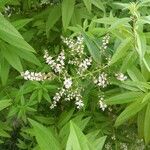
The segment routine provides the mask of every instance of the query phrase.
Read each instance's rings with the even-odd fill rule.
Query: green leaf
[[[138,114],[137,120],[138,130],[138,134],[140,138],[143,138],[144,136],[144,122],[146,110],[146,107],[144,107]]]
[[[139,34],[139,32],[135,32],[136,40],[137,42],[136,49],[139,55],[141,61],[142,60],[143,60],[146,50],[146,39],[144,33],[140,32]]]
[[[48,34],[49,31],[55,24],[57,22],[61,16],[61,10],[60,6],[57,6],[53,7],[50,11],[46,24],[46,33]]]
[[[32,18],[29,19],[25,18],[27,19],[23,19],[17,20],[13,22],[12,23],[13,26],[18,30],[22,28],[27,24],[32,21]]]
[[[66,150],[91,150],[93,149],[86,137],[82,132],[80,128],[74,123],[71,121],[70,122],[70,132],[67,143],[66,148]]]
[[[63,0],[62,5],[62,20],[64,29],[66,30],[71,20],[71,18],[73,14],[74,10],[75,0]]]
[[[94,150],[102,150],[106,140],[107,136],[102,136],[104,137],[101,137],[97,139],[95,139],[95,140],[92,144],[94,148]]]
[[[102,2],[100,1],[102,0],[92,0],[92,4],[93,4],[98,8],[102,10],[104,12],[105,12],[105,8]]]
[[[7,82],[9,72],[10,66],[6,60],[4,58],[0,63],[0,76],[2,81],[2,85],[5,85]]]
[[[21,62],[19,57],[10,49],[12,47],[9,47],[9,46],[5,44],[6,45],[1,45],[1,52],[2,54],[12,67],[13,67],[20,72],[24,71],[23,70]]]
[[[110,64],[112,64],[116,62],[120,59],[124,57],[127,51],[130,47],[131,45],[131,40],[133,39],[130,38],[126,38],[128,39],[123,40],[120,45],[119,45],[112,58]]]
[[[141,23],[145,24],[147,24],[145,23],[150,24],[150,16],[143,16],[145,17],[141,17],[137,23],[141,24]]]
[[[120,72],[125,73],[127,70],[128,69],[134,65],[135,65],[135,62],[137,58],[137,56],[135,52],[136,51],[132,51],[129,53],[128,54],[125,59],[127,61],[123,61],[120,71]]]
[[[118,116],[116,121],[115,124],[116,127],[119,126],[132,117],[138,113],[146,104],[147,103],[142,103],[142,99],[140,99],[135,102],[131,104],[127,107],[126,108],[122,113]]]
[[[71,109],[68,113],[68,111],[65,111],[62,113],[58,122],[58,127],[61,128],[70,120],[73,114],[74,110],[75,109]]]
[[[150,73],[150,54],[146,53],[143,59],[144,64]]]
[[[119,104],[129,103],[137,100],[138,99],[140,98],[138,97],[143,97],[143,93],[139,92],[124,92],[124,93],[116,95],[105,100],[105,103],[110,105]]]
[[[50,130],[45,127],[41,124],[31,119],[29,119],[29,121],[33,127],[34,133],[37,141],[41,150],[50,150],[48,149],[57,150],[61,150],[60,145],[58,141],[54,136]]]
[[[144,134],[145,142],[147,145],[150,141],[150,102],[147,107],[145,116],[144,127]]]
[[[84,3],[89,13],[90,11],[91,13],[91,0],[83,0]]]
[[[17,46],[15,47],[21,48],[27,51],[30,51],[35,52],[33,48],[25,41],[21,35],[15,28],[15,27],[10,24],[9,21],[6,20],[3,15],[0,14],[0,21],[1,19],[0,28],[0,38],[5,41],[12,45]]]
[[[124,26],[129,26],[128,23],[131,19],[129,18],[121,18],[123,19],[118,19],[113,23],[112,23],[110,28],[107,30],[111,31],[115,29],[119,29],[117,28]]]
[[[137,67],[133,66],[131,67],[129,67],[131,68],[127,70],[129,77],[134,81],[141,81],[146,82],[146,81],[143,75]]]
[[[101,62],[100,48],[98,46],[86,33],[83,33],[83,35],[85,43],[86,44],[89,51],[91,55],[96,62],[100,64]]]
[[[23,49],[19,49],[13,46],[9,46],[12,51],[21,58],[36,65],[41,66],[41,63],[40,62],[34,54],[28,51],[24,51]]]
[[[6,108],[12,104],[12,100],[0,100],[0,111]]]
[[[2,129],[0,129],[0,136],[5,137],[11,138],[10,137],[10,136],[7,132]]]

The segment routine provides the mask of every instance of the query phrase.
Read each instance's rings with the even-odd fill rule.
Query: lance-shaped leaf
[[[9,43],[10,44],[22,49],[27,50],[25,51],[30,51],[34,52],[34,49],[25,41],[21,35],[10,22],[6,20],[2,14],[0,14],[0,39],[1,39]]]
[[[70,122],[70,132],[67,143],[66,148],[66,150],[91,150],[93,149],[86,137],[82,132],[80,128],[74,123],[71,121]]]
[[[119,45],[112,58],[110,64],[112,64],[116,62],[120,59],[124,57],[127,51],[130,47],[131,45],[131,40],[133,39],[130,38],[126,38],[128,39],[123,40],[120,45]]]
[[[12,100],[0,100],[0,111],[6,108],[12,104]]]
[[[150,104],[148,104],[146,111],[144,125],[144,136],[146,144],[148,144],[150,141]]]
[[[143,97],[144,94],[141,92],[124,92],[124,93],[116,95],[105,100],[105,104],[106,103],[110,105],[119,104],[123,104],[132,102],[137,100],[138,99],[140,98],[138,97]]]
[[[118,126],[122,124],[135,115],[148,103],[142,103],[142,99],[140,99],[135,102],[131,104],[127,107],[126,108],[119,116],[118,118],[117,116],[117,119],[115,123],[115,126]]]
[[[58,140],[56,139],[50,130],[45,127],[41,124],[33,120],[29,119],[29,121],[33,127],[34,133],[37,141],[41,150],[50,150],[48,149],[57,150],[61,150]]]
[[[101,60],[100,49],[96,43],[97,42],[95,42],[85,33],[83,33],[83,35],[85,43],[86,44],[89,51],[91,55],[96,62],[100,64]]]
[[[66,30],[71,20],[74,10],[75,0],[63,0],[62,5],[62,20],[64,29]]]

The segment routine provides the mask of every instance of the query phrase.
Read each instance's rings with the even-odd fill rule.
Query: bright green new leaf
[[[66,150],[92,150],[92,149],[94,150],[91,145],[89,141],[88,141],[86,137],[82,132],[80,128],[74,123],[71,121],[70,122],[70,132],[67,143],[66,148]]]
[[[48,129],[41,124],[31,119],[29,119],[29,121],[33,127],[34,132],[37,142],[38,143],[41,150],[61,150],[58,140],[56,139],[49,129]]]
[[[71,20],[71,18],[73,14],[74,10],[75,0],[63,0],[62,5],[62,20],[64,29],[66,30]]]

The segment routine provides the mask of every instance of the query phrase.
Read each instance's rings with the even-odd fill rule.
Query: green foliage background
[[[0,0],[0,79],[1,77],[0,89],[0,149],[5,150],[30,149],[37,150],[97,150],[104,149],[115,150],[128,149],[135,150],[150,149],[149,145],[150,139],[150,56],[150,0],[95,0]],[[61,39],[61,36],[68,37],[75,37],[80,34],[84,37],[86,49],[93,58],[95,65],[100,66],[104,63],[100,48],[101,43],[97,43],[109,32],[111,38],[108,49],[108,55],[112,56],[109,64],[109,68],[103,70],[111,75],[109,80],[110,84],[106,89],[98,90],[91,81],[90,75],[94,73],[99,73],[99,70],[91,70],[86,75],[84,83],[81,79],[77,80],[79,86],[83,86],[85,89],[83,96],[85,107],[81,110],[77,110],[71,103],[67,104],[62,104],[53,110],[49,108],[53,97],[59,86],[59,77],[53,80],[40,82],[34,81],[24,81],[20,75],[21,72],[28,69],[40,72],[48,72],[49,68],[43,61],[44,50],[47,49],[52,53],[56,55],[64,44]],[[97,105],[98,101],[98,95],[102,93],[105,95],[105,102],[113,111],[101,111]],[[115,79],[112,75],[118,72],[122,72],[128,76],[128,80],[121,82]],[[70,75],[74,76],[74,72]]]

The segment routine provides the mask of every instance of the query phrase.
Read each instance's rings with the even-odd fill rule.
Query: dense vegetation
[[[47,0],[0,0],[0,106],[0,150],[19,150],[24,149],[31,150],[133,150],[149,150],[150,136],[150,32],[150,0]]]

